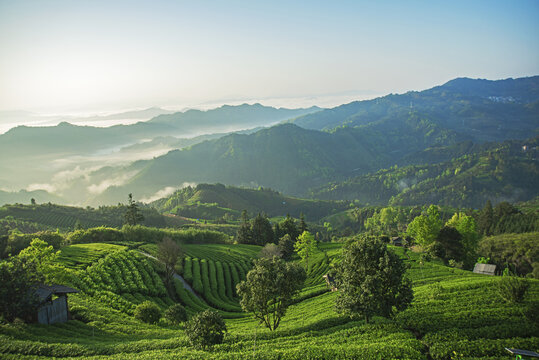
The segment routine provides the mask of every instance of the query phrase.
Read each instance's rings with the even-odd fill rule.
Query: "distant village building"
[[[45,285],[40,285],[36,288],[35,293],[39,300],[38,315],[37,313],[38,322],[42,324],[52,324],[61,322],[65,322],[70,318],[69,314],[67,298],[67,294],[72,293],[78,293],[78,290],[62,285],[53,285],[49,286]],[[54,295],[58,298],[53,299]]]
[[[333,277],[328,274],[322,276],[326,281],[327,287],[331,289],[331,291],[337,291],[337,289],[335,286],[335,281],[334,277]]]
[[[490,264],[476,263],[473,271],[475,273],[489,275],[495,275],[496,265],[492,264]]]

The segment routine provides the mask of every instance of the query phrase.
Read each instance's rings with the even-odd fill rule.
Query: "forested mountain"
[[[341,126],[357,127],[380,122],[387,122],[394,124],[402,121],[410,110],[415,111],[435,125],[458,132],[475,141],[497,141],[509,139],[523,139],[538,133],[539,109],[539,76],[495,81],[460,78],[452,80],[443,85],[419,92],[413,91],[398,95],[390,95],[372,100],[355,102],[300,117],[293,121],[298,125],[309,129],[328,130]]]
[[[179,190],[170,196],[156,201],[149,204],[158,210],[192,218],[215,218],[226,217],[239,219],[242,211],[246,209],[252,217],[258,213],[263,213],[271,217],[289,214],[293,217],[298,218],[302,212],[309,221],[316,221],[325,216],[332,213],[349,209],[349,202],[345,201],[336,202],[332,201],[308,200],[285,196],[278,192],[268,189],[261,188],[257,189],[240,188],[218,184],[200,184],[194,187],[187,187]],[[203,213],[207,213],[209,217],[202,216]]]
[[[315,190],[311,193],[312,197],[322,199],[357,199],[362,203],[377,205],[419,205],[432,203],[457,207],[468,207],[479,208],[488,200],[497,203],[501,201],[522,201],[532,199],[539,194],[539,136],[529,140],[507,141],[501,144],[493,143],[478,147],[476,152],[472,152],[448,161],[433,164],[415,165],[385,169],[372,174],[355,177],[343,182],[335,182]],[[446,153],[450,153],[459,147],[446,148]],[[445,153],[442,149],[438,153]],[[426,153],[432,153],[431,149]]]
[[[266,107],[259,104],[251,105],[244,104],[239,106],[226,106],[206,111],[192,110],[159,116],[149,121],[128,125],[117,125],[105,128],[88,126],[79,126],[64,122],[56,126],[40,127],[19,126],[0,135],[0,170],[0,187],[18,190],[34,183],[42,184],[47,183],[59,172],[76,168],[94,168],[110,164],[125,163],[143,158],[149,158],[145,148],[131,148],[129,152],[116,154],[121,148],[162,136],[181,138],[175,141],[162,144],[160,155],[171,149],[195,143],[205,138],[199,138],[188,141],[184,139],[200,135],[214,133],[222,133],[270,125],[320,109],[315,107],[307,109],[291,109]]]
[[[140,198],[150,196],[166,187],[178,187],[184,183],[217,182],[232,185],[239,185],[251,187],[269,187],[291,195],[303,195],[308,188],[326,183],[336,179],[343,179],[358,174],[364,174],[392,165],[401,158],[430,146],[450,144],[456,142],[458,138],[453,132],[442,129],[423,119],[417,113],[409,113],[405,121],[391,128],[385,124],[362,128],[341,128],[329,133],[304,129],[292,124],[285,124],[266,129],[250,135],[233,134],[219,139],[198,144],[186,149],[175,151],[149,161],[138,162],[122,170],[123,173],[137,172],[126,184],[120,187],[111,187],[95,200],[101,202],[108,201],[113,203],[122,198],[129,192],[138,193]]]

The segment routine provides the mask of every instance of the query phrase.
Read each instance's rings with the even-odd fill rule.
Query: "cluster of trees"
[[[478,232],[482,235],[491,236],[506,233],[519,233],[539,231],[539,214],[533,212],[525,213],[518,209],[518,208],[507,202],[500,202],[494,208],[489,200],[478,214],[477,219]]]
[[[440,217],[439,211],[437,206],[431,205],[425,213],[416,217],[407,227],[407,234],[415,239],[416,243],[422,246],[422,248],[433,255],[443,259],[447,262],[451,260],[463,264],[464,267],[469,268],[474,264],[477,257],[477,248],[479,237],[476,227],[476,223],[474,218],[462,212],[457,212],[444,224]]]
[[[297,241],[299,236],[308,230],[303,214],[300,215],[299,221],[297,221],[288,214],[281,222],[272,225],[267,216],[259,213],[255,218],[249,219],[247,212],[243,210],[242,217],[242,221],[238,229],[236,237],[236,242],[244,244],[253,244],[263,246],[272,243],[277,245],[281,255],[288,260],[294,251],[294,245]]]

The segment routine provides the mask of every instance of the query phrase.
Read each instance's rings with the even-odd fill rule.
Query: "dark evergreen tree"
[[[490,200],[488,200],[481,212],[479,216],[477,224],[478,224],[478,231],[480,234],[489,236],[492,235],[492,229],[494,222],[494,215],[492,205]]]
[[[306,231],[308,231],[308,229],[303,212],[301,214],[300,212],[300,217],[298,229],[299,234],[301,234]]]
[[[133,199],[131,192],[128,196],[128,201],[127,210],[125,214],[124,213],[125,223],[128,225],[136,225],[144,221],[144,217],[140,211],[137,204],[136,203]]]
[[[242,222],[239,227],[237,233],[237,242],[243,244],[248,244],[252,243],[252,237],[251,226],[248,215],[246,210],[243,210],[242,215]]]
[[[283,259],[288,260],[290,259],[294,252],[294,242],[288,234],[286,234],[280,238],[278,244],[278,246],[281,252]]]
[[[266,216],[259,213],[251,222],[251,243],[258,245],[264,245],[267,243],[274,243],[274,233],[271,224]]]
[[[298,229],[296,225],[296,222],[288,213],[286,217],[279,225],[283,235],[285,234],[289,235],[293,242],[297,241],[297,239],[300,234]]]
[[[445,226],[440,230],[435,243],[440,244],[443,249],[443,257],[446,262],[451,259],[456,261],[460,261],[464,260],[465,254],[464,248],[462,244],[462,236],[459,231],[452,227],[448,226]]]

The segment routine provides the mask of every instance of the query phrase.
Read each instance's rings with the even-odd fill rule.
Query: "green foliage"
[[[517,274],[531,276],[539,280],[539,232],[532,233],[514,234],[505,234],[482,238],[479,243],[478,253],[491,259],[491,263],[496,264],[498,269],[504,268],[508,263]]]
[[[164,238],[163,241],[158,244],[157,258],[164,264],[165,270],[165,285],[170,289],[172,285],[173,276],[175,272],[175,267],[179,257],[182,253],[181,249],[177,243],[169,238]]]
[[[245,311],[252,312],[254,317],[264,324],[268,329],[272,331],[276,330],[290,303],[293,297],[299,290],[305,279],[305,271],[297,265],[292,263],[287,263],[275,257],[271,259],[262,258],[254,262],[254,267],[247,275],[246,280],[237,285],[237,292],[240,297],[240,304]]]
[[[164,312],[164,316],[166,320],[170,323],[174,325],[177,325],[186,321],[187,321],[188,318],[186,310],[181,304],[175,304],[171,306]]]
[[[34,238],[30,244],[30,246],[22,250],[17,257],[28,267],[37,272],[38,275],[44,279],[48,283],[52,282],[60,276],[58,267],[56,262],[59,252],[54,250],[54,248],[39,238]]]
[[[336,285],[339,291],[335,304],[337,311],[352,318],[364,317],[367,323],[372,316],[379,315],[390,318],[396,311],[402,311],[408,307],[413,298],[410,280],[404,276],[406,267],[402,260],[394,253],[388,250],[387,246],[375,238],[363,236],[343,250],[342,261],[336,268]]]
[[[33,239],[38,238],[46,242],[53,247],[58,250],[64,242],[64,238],[61,234],[57,232],[47,231],[40,231],[40,232],[29,234],[24,234],[13,232],[8,236],[3,253],[0,253],[0,257],[5,258],[9,255],[16,255],[23,249],[28,247]]]
[[[128,198],[128,202],[127,209],[124,215],[125,223],[125,224],[130,225],[136,225],[140,223],[144,220],[144,217],[138,207],[137,203],[134,201],[131,193],[129,193]]]
[[[33,318],[37,309],[38,301],[37,297],[33,293],[35,287],[42,279],[36,268],[37,264],[34,262],[27,263],[23,258],[15,257],[4,261],[0,261],[0,282],[3,286],[0,286],[0,316],[10,322],[17,318],[28,320]]]
[[[309,231],[304,231],[298,238],[297,242],[294,245],[294,249],[300,257],[305,263],[306,269],[310,268],[309,267],[309,257],[312,257],[314,253],[318,250],[316,241],[313,235]]]
[[[223,342],[224,335],[227,331],[227,327],[222,318],[217,312],[210,310],[206,310],[196,314],[186,324],[186,331],[191,345],[197,348],[205,349],[212,345],[219,344]]]
[[[435,241],[442,226],[442,222],[440,218],[438,209],[435,205],[431,205],[428,209],[426,215],[420,215],[415,218],[408,226],[407,230],[407,234],[415,239],[418,244],[424,247],[428,247],[430,245]]]
[[[518,303],[522,302],[527,291],[530,285],[526,279],[514,276],[510,276],[504,275],[499,279],[498,285],[499,295],[507,302]]]
[[[150,301],[146,301],[138,305],[137,305],[134,311],[134,317],[143,322],[151,324],[156,324],[161,317],[161,311],[159,307]]]
[[[278,246],[283,258],[288,261],[293,254],[294,250],[294,242],[291,238],[289,234],[285,234],[279,239]]]

